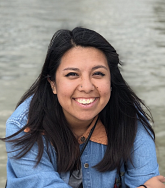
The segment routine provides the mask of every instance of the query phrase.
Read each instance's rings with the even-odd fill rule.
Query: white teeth
[[[75,99],[76,101],[82,104],[88,104],[92,103],[95,99],[96,98],[93,98],[89,99]]]

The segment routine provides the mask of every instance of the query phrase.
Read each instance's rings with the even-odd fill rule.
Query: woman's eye
[[[66,77],[73,77],[78,76],[78,74],[74,72],[71,72],[67,74]]]
[[[96,72],[92,75],[101,76],[105,76],[105,74],[101,72]]]

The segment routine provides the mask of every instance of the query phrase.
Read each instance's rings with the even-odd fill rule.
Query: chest
[[[116,169],[112,171],[102,172],[97,171],[97,169],[93,167],[96,165],[101,161],[104,156],[106,150],[106,146],[104,145],[99,144],[91,142],[89,142],[84,151],[81,157],[82,176],[83,178],[83,186],[86,188],[100,187],[105,188],[114,188],[115,181],[117,178],[117,183],[119,180],[118,175]],[[69,182],[70,172],[61,174],[61,178],[67,183]],[[80,150],[82,146],[83,145],[80,145]]]

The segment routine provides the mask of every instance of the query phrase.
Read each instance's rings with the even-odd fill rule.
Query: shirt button
[[[82,136],[80,140],[82,141],[80,142],[85,142],[85,140],[86,140],[84,136]]]
[[[86,162],[84,165],[84,168],[88,168],[89,166],[88,162],[87,164]]]

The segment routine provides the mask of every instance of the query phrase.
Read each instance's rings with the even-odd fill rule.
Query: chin
[[[83,117],[79,118],[81,117],[77,118],[79,121],[89,121],[93,120],[96,116],[89,116],[91,117],[87,116],[89,117],[86,116],[84,117]]]

